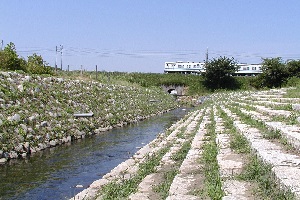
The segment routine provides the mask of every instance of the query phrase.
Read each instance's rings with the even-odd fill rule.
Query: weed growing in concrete
[[[185,158],[191,146],[190,141],[185,141],[187,142],[184,142],[181,148],[181,149],[171,156],[171,159],[178,163],[180,165]]]
[[[158,185],[154,187],[153,186],[153,191],[159,193],[162,199],[166,199],[168,196],[168,192],[173,181],[173,180],[178,173],[178,171],[177,167],[176,167],[164,173],[164,181],[162,182]]]
[[[289,191],[283,191],[276,182],[276,181],[273,174],[272,176],[272,168],[271,166],[266,164],[259,160],[257,156],[251,156],[250,160],[242,174],[241,174],[237,177],[242,180],[249,181],[255,181],[258,183],[259,187],[257,191],[256,191],[262,199],[267,199],[290,200],[295,199],[294,195]]]
[[[202,162],[204,167],[205,181],[205,185],[204,192],[208,194],[211,199],[221,199],[224,195],[224,193],[222,189],[222,185],[220,176],[219,171],[218,160],[217,162],[218,149],[215,138],[216,138],[215,127],[215,122],[211,122],[207,127],[207,135],[205,136],[209,137],[209,140],[204,144],[203,149]],[[213,112],[211,115],[211,121],[213,121]]]
[[[220,114],[224,121],[225,130],[230,134],[230,148],[234,150],[238,153],[250,153],[251,150],[248,142],[246,138],[239,133],[238,132],[235,127],[232,120],[226,114],[226,113],[219,108],[218,110]]]
[[[123,179],[119,181],[115,181],[103,186],[99,192],[99,195],[101,195],[102,199],[120,199],[128,197],[131,193],[135,192],[137,189],[138,184],[149,174],[153,173],[156,171],[155,167],[159,165],[160,161],[164,154],[168,151],[170,147],[169,146],[162,149],[157,153],[150,156],[148,155],[146,160],[143,164],[142,162],[139,166],[139,169],[136,175],[129,179]]]

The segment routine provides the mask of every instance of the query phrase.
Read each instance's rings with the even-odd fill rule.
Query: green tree
[[[300,77],[300,60],[291,60],[293,61],[289,61],[286,66],[289,78],[290,77],[294,77],[292,76]]]
[[[19,57],[16,51],[16,47],[15,47],[14,43],[10,42],[4,49],[4,50],[0,52],[0,68],[6,70],[24,70],[25,68],[26,62],[23,58],[19,58]]]
[[[52,74],[52,70],[51,67],[47,66],[47,64],[43,59],[41,55],[38,55],[34,53],[32,56],[28,56],[27,66],[26,68],[26,72],[34,74]]]
[[[206,70],[204,74],[203,72],[204,80],[204,84],[207,88],[212,90],[219,89],[236,89],[240,86],[236,80],[232,75],[238,70],[238,67],[236,61],[232,58],[228,58],[224,56],[224,57],[215,58],[210,61],[206,64]]]
[[[274,87],[281,87],[283,83],[287,80],[288,76],[288,72],[286,67],[281,58],[279,57],[275,58],[269,58],[263,59],[262,68],[262,74],[260,75],[260,79],[262,82],[262,86],[271,88]]]

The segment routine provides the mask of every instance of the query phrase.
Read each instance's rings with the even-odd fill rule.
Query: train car
[[[174,73],[193,74],[200,74],[204,72],[205,72],[205,63],[203,62],[185,62],[180,61],[176,62],[165,62],[164,71],[166,73]],[[261,73],[262,73],[261,68],[261,64],[249,64],[241,63],[243,64],[238,64],[238,69],[235,73],[234,75],[237,76],[255,76]]]
[[[261,64],[248,64],[242,63],[244,64],[238,64],[239,70],[238,68],[238,72],[237,70],[234,75],[237,76],[255,76],[262,73],[261,66]]]
[[[164,71],[166,73],[176,73],[193,74],[200,74],[200,73],[205,71],[205,63],[201,62],[185,62],[179,61],[177,62],[165,62],[165,66]]]

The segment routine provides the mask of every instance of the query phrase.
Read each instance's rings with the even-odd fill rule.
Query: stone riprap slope
[[[254,92],[240,92],[213,94],[205,104],[189,114],[184,118],[174,124],[150,143],[139,150],[133,157],[122,163],[100,179],[91,184],[90,187],[77,194],[73,199],[166,199],[170,200],[181,199],[294,199],[300,199],[300,162],[299,139],[300,132],[299,121],[299,99],[289,97],[288,92],[295,88],[273,90]]]
[[[177,107],[173,97],[156,88],[148,89],[140,87],[102,84],[98,82],[78,80],[69,80],[57,77],[35,76],[13,72],[0,72],[0,163],[4,163],[9,159],[20,157],[24,157],[31,153],[64,143],[90,135],[95,134],[120,126],[135,122],[164,112]],[[74,117],[74,113],[93,113],[93,117],[84,117],[78,118]]]

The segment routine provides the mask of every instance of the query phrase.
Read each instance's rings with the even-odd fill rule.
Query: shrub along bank
[[[74,139],[84,138],[89,135],[97,134],[115,127],[120,127],[129,123],[133,123],[178,107],[173,97],[154,87],[145,88],[138,86],[129,86],[100,83],[96,81],[73,80],[49,76],[28,75],[23,73],[9,72],[0,72],[0,106],[1,110],[0,117],[0,158],[2,163],[12,158],[25,157],[30,153],[60,144],[70,142]],[[74,113],[93,113],[93,117],[75,117]]]

